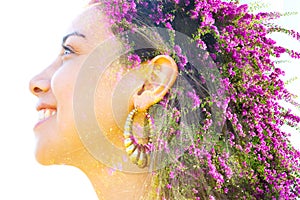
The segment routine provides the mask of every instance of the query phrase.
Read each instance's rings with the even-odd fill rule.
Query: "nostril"
[[[33,88],[34,93],[38,93],[42,92],[42,89],[38,88],[40,87],[37,87]]]
[[[37,96],[46,92],[49,91],[50,87],[50,79],[42,77],[41,78],[39,74],[38,76],[34,77],[31,81],[30,79],[29,88],[31,92],[32,93]]]

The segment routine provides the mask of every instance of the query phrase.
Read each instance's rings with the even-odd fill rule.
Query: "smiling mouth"
[[[38,119],[39,121],[43,121],[55,115],[56,114],[56,110],[54,109],[42,109],[38,111]]]

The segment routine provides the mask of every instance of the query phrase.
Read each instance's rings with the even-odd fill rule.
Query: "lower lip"
[[[55,114],[53,115],[48,117],[44,119],[39,121],[39,122],[35,124],[34,129],[38,128],[38,127],[47,121],[57,115]]]

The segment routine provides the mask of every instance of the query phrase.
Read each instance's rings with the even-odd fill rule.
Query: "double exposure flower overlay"
[[[140,40],[150,44],[152,48],[136,50],[137,42],[130,37],[120,37],[129,50],[126,63],[129,70],[138,66],[156,55],[163,54],[171,55],[177,63],[179,70],[178,80],[165,98],[148,110],[156,128],[152,147],[158,151],[168,152],[169,158],[160,160],[165,165],[153,172],[153,191],[149,195],[163,199],[296,199],[300,197],[300,152],[293,147],[289,140],[290,133],[281,130],[284,124],[297,129],[300,122],[300,117],[280,105],[280,100],[295,104],[294,95],[287,90],[283,80],[284,70],[276,66],[276,60],[286,53],[295,60],[300,58],[299,52],[277,45],[269,34],[275,32],[282,32],[299,41],[300,34],[293,30],[287,30],[275,24],[274,19],[280,18],[283,14],[262,12],[254,14],[249,11],[248,5],[240,5],[238,1],[206,0],[126,0],[100,0],[116,35],[127,31],[140,35]],[[165,30],[163,31],[154,31],[153,27]],[[181,40],[180,34],[186,36],[185,40]]]

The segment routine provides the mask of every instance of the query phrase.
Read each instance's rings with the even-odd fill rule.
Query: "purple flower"
[[[193,108],[198,108],[200,105],[201,101],[199,97],[196,93],[195,90],[191,90],[193,91],[189,91],[187,94],[193,101]]]
[[[200,70],[197,82],[206,86],[204,92],[211,87],[209,83],[222,84],[222,90],[214,88],[218,95],[223,97],[221,102],[216,94],[208,94],[212,99],[200,99],[195,90],[186,92],[192,102],[189,108],[201,108],[204,118],[201,122],[201,128],[196,130],[191,146],[187,150],[192,158],[199,161],[196,166],[201,166],[201,170],[207,171],[215,190],[224,191],[225,194],[235,188],[236,199],[248,199],[244,194],[249,193],[254,196],[248,198],[263,199],[296,199],[300,192],[300,180],[291,174],[300,172],[300,152],[292,147],[288,139],[289,133],[281,130],[281,126],[299,127],[300,117],[282,107],[278,102],[285,101],[297,105],[293,100],[293,96],[286,88],[281,76],[284,76],[284,71],[276,67],[273,57],[280,57],[285,53],[293,58],[300,59],[300,53],[280,46],[276,46],[276,42],[269,37],[269,33],[276,32],[286,33],[296,40],[300,40],[300,34],[292,30],[287,30],[268,21],[281,17],[279,13],[249,13],[247,5],[238,5],[235,1],[207,0],[195,0],[192,5],[190,0],[159,1],[155,3],[150,1],[118,0],[103,0],[106,14],[111,17],[111,23],[118,26],[117,30],[121,32],[135,27],[134,18],[140,9],[144,8],[153,24],[172,30],[177,26],[172,27],[178,9],[190,19],[197,21],[196,31],[192,34],[198,48],[203,50],[210,49],[210,56],[214,62],[204,65],[202,61],[194,65],[200,69],[204,66],[207,70],[218,68],[218,74],[221,78],[220,83],[218,76],[214,73],[205,74],[205,70]],[[190,52],[174,40],[174,46],[168,51],[175,54],[175,59],[180,70],[184,71],[188,62],[187,56]],[[179,170],[182,176],[187,178],[186,163],[181,162],[170,171],[169,180],[173,181]],[[130,68],[138,66],[141,62],[140,56],[132,54],[128,57]],[[214,121],[218,117],[225,121],[227,126],[221,130],[214,129],[215,124],[224,125],[220,122]],[[157,141],[159,148],[170,151],[167,140]],[[246,188],[237,189],[236,185],[229,185],[233,183],[238,183],[236,179],[244,183],[248,183],[249,192]],[[192,180],[189,193],[197,194],[199,187]],[[177,132],[173,126],[170,136],[185,134],[184,129]],[[216,40],[213,45],[204,38],[210,34]],[[224,110],[224,116],[218,116],[219,112],[213,112],[215,108]],[[160,104],[168,107],[168,99],[163,99]],[[173,116],[176,122],[180,122],[180,111],[178,115]],[[172,184],[169,182],[165,184],[167,189],[172,190]],[[222,147],[228,148],[230,153],[224,154]],[[207,60],[207,55],[203,54],[201,60]],[[212,147],[213,151],[207,152],[206,147]],[[196,178],[200,171],[192,173]],[[215,199],[210,194],[209,199]],[[224,100],[224,106],[221,105]]]

